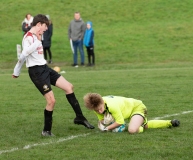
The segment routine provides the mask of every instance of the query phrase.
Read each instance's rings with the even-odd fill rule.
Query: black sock
[[[52,125],[52,117],[53,111],[47,111],[45,108],[44,113],[44,131],[51,131]]]
[[[66,97],[68,101],[72,107],[77,117],[83,118],[84,117],[82,113],[82,111],[79,104],[78,100],[76,98],[74,93],[70,93],[72,94],[67,94]]]

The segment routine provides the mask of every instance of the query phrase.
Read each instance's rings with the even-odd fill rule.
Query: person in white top
[[[65,93],[68,101],[72,107],[77,117],[74,119],[74,123],[83,125],[89,129],[94,129],[94,126],[91,125],[84,116],[81,109],[78,101],[73,91],[73,85],[69,82],[62,76],[58,73],[46,65],[46,61],[43,54],[43,47],[41,41],[41,37],[44,32],[48,29],[49,22],[46,16],[41,14],[39,14],[34,17],[32,24],[32,27],[29,32],[27,32],[23,38],[22,45],[23,49],[18,61],[14,69],[12,76],[14,78],[18,78],[23,64],[26,60],[26,66],[28,70],[29,75],[32,81],[37,88],[45,98],[47,102],[46,107],[44,111],[44,128],[41,134],[43,136],[52,136],[51,130],[52,126],[52,117],[55,101],[54,94],[52,90],[51,85],[55,86],[63,90]]]
[[[22,23],[22,29],[24,33],[24,36],[31,28],[33,20],[33,16],[29,13],[27,14],[26,15]]]

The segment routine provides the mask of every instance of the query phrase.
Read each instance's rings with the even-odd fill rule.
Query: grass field
[[[66,70],[64,76],[74,84],[75,88],[75,92],[82,107],[83,112],[90,122],[97,127],[97,119],[93,112],[86,109],[83,105],[82,96],[88,92],[97,92],[106,95],[114,94],[141,99],[146,105],[148,109],[148,119],[171,119],[175,118],[181,120],[181,126],[178,128],[166,129],[148,130],[141,134],[134,135],[130,135],[126,132],[120,133],[101,133],[97,128],[93,130],[89,130],[81,126],[73,125],[74,114],[65,97],[61,90],[53,87],[57,102],[55,108],[54,115],[53,132],[56,136],[52,138],[42,138],[40,135],[43,125],[43,111],[45,102],[43,98],[34,87],[24,70],[19,79],[11,79],[11,70],[0,75],[1,82],[0,86],[1,90],[0,95],[1,104],[0,111],[1,114],[0,119],[2,127],[0,131],[1,139],[0,155],[1,159],[153,159],[192,159],[192,146],[193,140],[192,135],[192,117],[193,113],[192,104],[192,83],[193,73],[192,68],[188,67],[172,68],[125,69],[99,70],[91,68],[91,70],[84,67],[77,71]]]
[[[124,0],[120,1],[110,0],[106,1],[100,0],[85,1],[59,0],[54,1],[50,0],[16,0],[1,0],[0,5],[0,54],[0,122],[1,126],[0,133],[1,137],[0,154],[0,160],[42,160],[46,159],[65,160],[91,160],[120,160],[132,159],[137,160],[192,160],[193,142],[192,132],[193,116],[192,100],[193,94],[193,53],[193,9],[192,11],[193,1],[189,0],[180,1],[172,0],[165,1],[161,0]],[[57,102],[54,111],[53,133],[57,136],[50,138],[42,138],[40,134],[43,127],[43,111],[46,103],[43,97],[33,85],[27,74],[27,70],[24,65],[19,79],[12,79],[11,77],[16,60],[16,44],[21,42],[22,35],[21,28],[21,22],[28,11],[34,16],[38,13],[49,14],[54,24],[54,34],[52,39],[53,63],[50,67],[58,66],[67,73],[61,74],[74,85],[76,96],[80,103],[84,114],[87,118],[96,128],[90,131],[82,126],[73,124],[74,113],[61,90],[53,88]],[[181,123],[179,128],[146,130],[143,134],[130,135],[126,132],[120,133],[101,133],[97,128],[97,119],[93,112],[86,109],[83,104],[83,96],[88,92],[97,92],[103,95],[119,95],[142,100],[148,109],[148,119],[179,119]],[[72,59],[67,33],[68,24],[73,17],[73,13],[77,10],[81,12],[84,21],[91,20],[94,26],[95,36],[96,67],[83,67],[75,68],[71,67]]]

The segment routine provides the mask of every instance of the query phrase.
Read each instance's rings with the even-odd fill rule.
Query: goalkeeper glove
[[[99,121],[98,124],[98,128],[102,131],[108,131],[108,128],[105,126]]]

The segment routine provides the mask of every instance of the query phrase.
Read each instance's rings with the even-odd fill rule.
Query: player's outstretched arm
[[[14,71],[12,75],[13,78],[18,78],[22,67],[24,62],[25,62],[25,55],[24,57],[23,52],[20,56],[18,61],[14,69]]]

